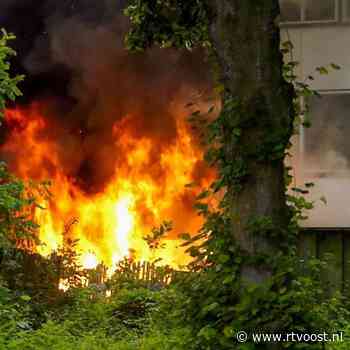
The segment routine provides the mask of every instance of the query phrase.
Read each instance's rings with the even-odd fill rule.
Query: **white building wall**
[[[301,74],[304,78],[312,73],[315,79],[312,83],[312,87],[318,90],[341,89],[350,89],[350,25],[308,26],[306,25],[301,27],[296,27],[282,28],[283,40],[289,36],[294,46],[294,60],[301,62]],[[339,71],[334,71],[328,75],[324,75],[314,74],[316,66],[326,66],[333,62],[339,65],[343,68]]]

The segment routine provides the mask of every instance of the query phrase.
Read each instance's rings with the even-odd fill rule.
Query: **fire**
[[[95,254],[90,252],[86,253],[82,256],[82,265],[87,269],[94,269],[98,266],[98,262],[99,263]]]
[[[178,268],[190,259],[179,246],[178,233],[196,231],[201,224],[201,218],[197,216],[192,208],[195,196],[199,192],[185,185],[196,181],[200,187],[208,186],[214,175],[202,166],[202,151],[193,137],[183,115],[175,111],[176,142],[156,142],[148,135],[144,135],[137,130],[137,115],[130,114],[116,121],[110,131],[113,138],[113,144],[110,150],[113,154],[113,161],[105,154],[105,164],[95,164],[96,171],[110,162],[114,167],[113,174],[103,188],[96,191],[86,191],[79,181],[79,175],[70,173],[63,165],[62,156],[66,157],[69,161],[70,153],[64,149],[67,145],[84,148],[84,139],[79,145],[75,139],[69,137],[71,133],[48,118],[41,104],[35,103],[28,107],[7,110],[5,114],[9,134],[0,150],[1,156],[8,161],[10,168],[23,179],[52,180],[51,188],[52,198],[42,203],[44,209],[36,209],[34,215],[40,227],[38,234],[43,244],[36,248],[39,253],[46,256],[63,245],[66,237],[76,239],[82,265],[86,268],[94,268],[101,262],[111,267],[126,257],[144,261],[160,259],[162,263]],[[147,235],[154,226],[159,226],[163,220],[173,220],[175,227],[170,236],[164,238],[164,245],[156,251],[149,247],[143,237]]]
[[[59,282],[59,287],[58,285],[59,290],[62,290],[64,292],[68,291],[70,288],[70,286],[69,281],[61,279]]]

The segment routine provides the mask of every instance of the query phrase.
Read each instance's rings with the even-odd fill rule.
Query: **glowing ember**
[[[65,292],[69,290],[70,286],[69,281],[65,279],[61,279],[59,282],[59,286],[58,288],[63,291]]]
[[[82,263],[84,268],[89,269],[94,269],[96,268],[98,264],[98,260],[95,254],[91,253],[85,253],[82,257]]]
[[[176,238],[178,233],[195,231],[201,225],[201,218],[196,215],[192,207],[197,191],[184,185],[196,181],[200,187],[207,186],[213,177],[202,167],[202,152],[195,142],[183,118],[176,117],[174,125],[177,136],[175,142],[154,141],[149,135],[136,134],[137,116],[129,115],[116,121],[110,132],[114,141],[109,154],[104,155],[106,164],[96,164],[96,170],[112,163],[114,172],[102,189],[87,191],[80,181],[79,174],[71,174],[67,166],[62,165],[62,156],[69,160],[71,155],[64,147],[84,148],[82,144],[78,144],[76,138],[70,138],[68,131],[54,124],[50,118],[44,117],[39,104],[34,104],[28,108],[10,110],[6,111],[6,121],[10,134],[0,151],[3,158],[7,159],[10,167],[19,176],[25,179],[52,180],[51,192],[53,196],[48,202],[42,203],[47,209],[35,209],[35,218],[40,225],[39,236],[44,245],[37,247],[37,251],[44,256],[61,247],[66,238],[78,239],[77,248],[81,254],[81,264],[86,268],[93,269],[102,261],[110,268],[125,257],[143,261],[159,259],[164,263],[177,268],[189,261],[189,257],[178,247],[179,242]],[[165,245],[156,251],[152,250],[143,239],[154,226],[159,226],[163,220],[173,220],[175,225],[174,232],[164,240]],[[61,290],[67,288],[62,280]]]

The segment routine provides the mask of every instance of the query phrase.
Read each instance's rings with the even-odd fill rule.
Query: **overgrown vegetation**
[[[261,313],[261,307],[249,295],[245,301],[245,307],[236,308],[235,303],[228,307],[229,295],[233,296],[234,292],[228,293],[230,285],[227,280],[220,292],[206,283],[222,283],[222,280],[214,280],[209,274],[203,274],[194,280],[178,282],[162,289],[150,287],[146,288],[132,280],[128,283],[124,280],[123,284],[107,284],[112,292],[110,297],[106,297],[106,290],[97,286],[70,289],[61,301],[50,308],[46,306],[44,315],[37,312],[37,302],[19,291],[2,290],[0,308],[0,348],[17,350],[110,349],[124,350],[129,349],[147,350],[224,349],[253,349],[253,345],[239,345],[232,341],[232,315],[247,315],[246,309],[252,310],[252,314],[259,323],[261,317],[269,317],[269,306]],[[334,328],[346,332],[349,328],[348,315],[339,297],[335,296],[331,299],[324,298],[321,286],[316,287],[309,277],[300,277],[293,297],[304,303],[302,310],[305,317],[309,317],[308,324],[319,326],[323,321],[325,329]],[[287,322],[290,312],[285,316],[285,306],[291,305],[289,293],[270,293],[271,301],[280,306],[279,318]],[[345,349],[349,342],[326,345],[326,349]],[[239,328],[245,320],[238,317],[234,320]],[[192,303],[193,297],[197,297],[199,308]],[[296,308],[292,311],[296,317],[302,312]],[[312,344],[302,345],[298,348],[311,348]],[[297,328],[298,332],[304,332],[305,328]],[[341,306],[343,313],[338,313]],[[320,349],[324,345],[317,344]],[[279,299],[285,297],[285,302]],[[254,308],[259,311],[254,314]]]

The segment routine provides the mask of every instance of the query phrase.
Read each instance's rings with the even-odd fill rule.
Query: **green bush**
[[[94,288],[80,288],[69,291],[69,297],[71,302],[60,307],[50,314],[50,319],[36,329],[32,325],[30,316],[35,317],[31,312],[31,308],[36,307],[28,297],[19,298],[22,306],[15,304],[8,299],[0,309],[0,316],[2,310],[7,310],[8,319],[2,318],[2,324],[0,328],[0,349],[13,350],[98,350],[102,349],[113,350],[181,350],[188,349],[191,342],[191,328],[182,326],[182,317],[179,317],[180,304],[183,300],[183,296],[174,288],[168,288],[158,291],[154,291],[143,288],[122,289],[108,298],[102,293],[97,293]]]

